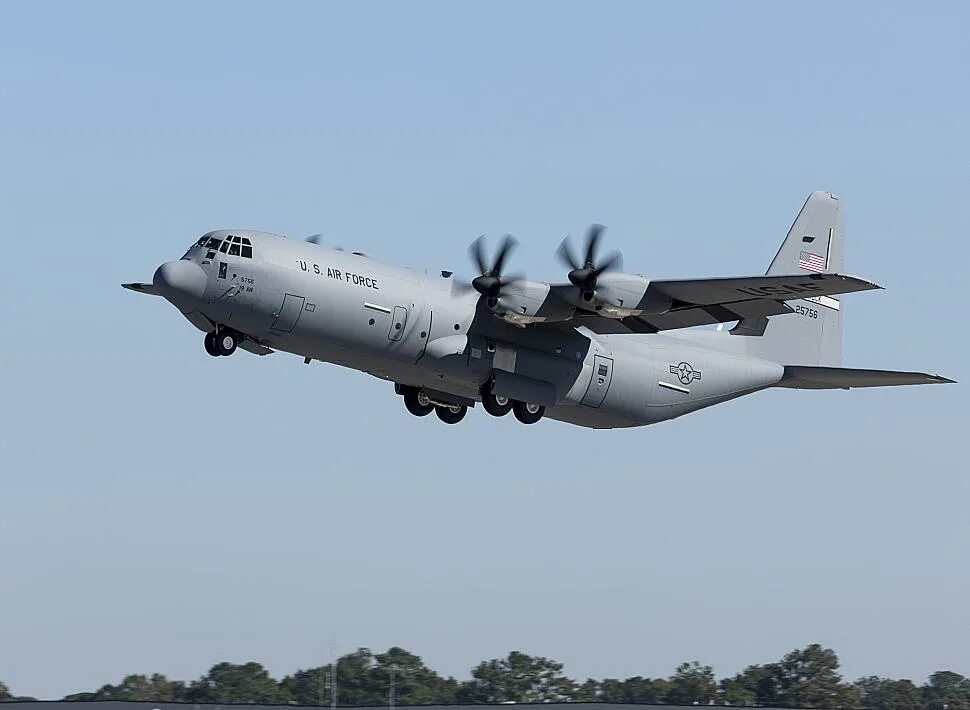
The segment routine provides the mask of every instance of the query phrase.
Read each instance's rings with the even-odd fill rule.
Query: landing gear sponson
[[[467,413],[469,404],[451,399],[436,393],[430,393],[418,387],[396,384],[395,391],[402,396],[407,410],[414,416],[423,417],[429,415],[433,410],[441,421],[450,424],[455,424],[461,421]],[[525,424],[533,424],[541,420],[545,412],[545,407],[541,405],[516,401],[500,395],[495,395],[483,388],[481,394],[483,409],[492,416],[501,417],[512,411],[517,420]]]

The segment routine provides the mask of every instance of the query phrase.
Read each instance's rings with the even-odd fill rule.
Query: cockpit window
[[[253,258],[253,248],[249,238],[232,235],[228,235],[225,241],[221,243],[220,251],[229,255],[238,256],[251,259]]]
[[[208,237],[204,236],[198,240],[194,246],[204,246],[208,240]]]
[[[221,243],[221,240],[217,238],[211,237],[208,241],[206,245],[208,249],[212,249],[213,250],[218,249]]]

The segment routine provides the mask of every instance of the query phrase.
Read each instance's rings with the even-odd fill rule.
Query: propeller
[[[594,295],[598,278],[603,273],[609,270],[622,268],[622,256],[620,252],[616,251],[610,253],[601,261],[597,261],[597,252],[598,244],[606,228],[602,225],[592,224],[587,231],[585,257],[582,263],[574,256],[568,235],[562,242],[556,252],[561,262],[571,269],[568,274],[569,281],[581,291],[585,300],[590,301]]]
[[[478,270],[481,274],[472,280],[471,284],[474,289],[494,303],[499,296],[503,285],[515,280],[510,278],[502,279],[502,271],[509,254],[517,244],[516,240],[510,235],[505,235],[491,264],[486,261],[484,236],[478,238],[469,246],[469,253]]]
[[[324,235],[319,233],[306,237],[305,241],[316,245],[320,245]],[[336,246],[332,248],[336,251],[344,251],[343,247],[339,246]]]

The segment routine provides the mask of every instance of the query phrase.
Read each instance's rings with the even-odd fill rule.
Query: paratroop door
[[[284,332],[291,332],[295,326],[304,308],[305,298],[297,295],[286,293],[282,303],[275,315],[276,317],[271,326],[273,330]]]

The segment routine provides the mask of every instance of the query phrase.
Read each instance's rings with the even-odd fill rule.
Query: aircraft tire
[[[456,424],[464,418],[467,412],[467,406],[463,405],[457,405],[454,407],[444,407],[436,404],[435,412],[440,420],[448,424]]]
[[[237,345],[237,340],[235,335],[231,331],[225,330],[215,335],[215,344],[218,354],[222,356],[227,356],[231,355],[235,352]]]
[[[215,333],[207,333],[204,339],[204,346],[207,353],[211,356],[219,356],[220,354],[217,349],[215,341]]]
[[[533,424],[538,422],[544,416],[545,410],[545,406],[517,401],[513,401],[513,413],[517,420],[524,424]]]
[[[403,397],[406,408],[413,416],[422,417],[429,415],[435,408],[435,406],[422,397],[418,388],[409,388],[404,391]]]
[[[483,407],[488,414],[497,417],[502,417],[509,413],[513,407],[513,401],[506,397],[498,396],[487,390],[483,389],[481,393]]]

